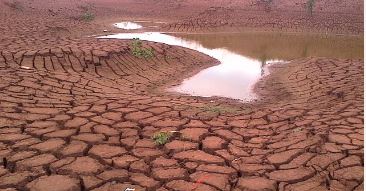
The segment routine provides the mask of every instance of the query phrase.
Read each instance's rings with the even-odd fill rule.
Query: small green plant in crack
[[[153,141],[154,139],[155,144],[160,146],[161,145],[165,145],[170,139],[172,135],[172,133],[168,132],[157,132],[159,133],[155,133],[152,137]]]
[[[150,58],[154,56],[154,52],[152,48],[144,48],[142,47],[142,43],[140,39],[138,38],[134,38],[132,43],[131,44],[131,50],[133,55],[138,58]]]
[[[76,20],[84,21],[85,22],[89,22],[95,19],[95,16],[93,12],[92,11],[92,10],[94,6],[92,3],[85,3],[87,4],[78,5],[77,8],[81,10],[80,16],[79,14],[77,17],[71,17],[74,18]]]
[[[84,12],[81,16],[80,18],[82,21],[89,22],[95,19],[95,15],[92,13],[88,11],[86,12]]]
[[[211,112],[216,113],[234,113],[238,112],[238,110],[234,108],[219,106],[206,106],[202,108],[204,109],[202,110]]]
[[[4,4],[9,7],[16,10],[23,10],[23,6],[21,2],[14,0],[12,1],[5,1]]]

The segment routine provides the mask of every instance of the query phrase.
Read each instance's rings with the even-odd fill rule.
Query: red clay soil
[[[93,2],[98,6],[103,6],[107,11],[103,11],[102,15],[122,14],[126,18],[130,17],[135,18],[154,18],[163,20],[168,22],[162,30],[185,32],[231,31],[235,32],[249,29],[254,30],[277,31],[304,32],[319,32],[349,34],[359,34],[363,33],[363,0],[346,0],[342,1],[336,0],[234,0],[155,0],[142,0],[138,1],[132,0],[114,0],[102,1],[94,0]],[[313,8],[309,8],[309,2],[314,2]]]
[[[259,101],[245,104],[216,98],[202,98],[171,94],[156,90],[167,84],[182,80],[184,76],[203,68],[216,64],[216,60],[191,50],[162,44],[143,42],[144,46],[154,48],[155,56],[149,59],[140,59],[132,55],[127,40],[99,40],[86,35],[99,33],[116,19],[120,10],[127,10],[119,16],[128,15],[140,19],[144,16],[157,19],[176,12],[175,22],[191,13],[198,13],[212,4],[204,0],[190,12],[185,12],[193,1],[150,1],[151,11],[141,11],[145,1],[119,1],[118,6],[113,5],[118,1],[105,1],[93,4],[97,16],[95,21],[87,22],[80,20],[80,2],[70,1],[34,1],[21,1],[20,7],[0,1],[0,28],[2,32],[0,39],[0,156],[0,189],[8,191],[19,190],[41,191],[45,190],[62,191],[90,190],[97,191],[119,191],[133,188],[137,191],[144,190],[206,191],[275,190],[363,190],[364,121],[363,98],[363,60],[345,60],[326,58],[305,58],[272,67],[272,74],[266,77],[256,85],[256,91],[263,97]],[[172,132],[172,138],[163,146],[156,145],[151,137],[158,132]],[[345,1],[350,4],[334,10],[343,11],[346,15],[355,14],[360,1]],[[292,7],[288,0],[275,9]],[[240,8],[238,0],[227,6]],[[360,33],[356,24],[351,33]],[[327,11],[332,10],[333,5],[323,7]]]
[[[38,34],[42,35],[42,29],[51,32],[64,34],[79,32],[83,34],[95,34],[107,29],[114,31],[109,23],[125,20],[150,20],[166,22],[160,30],[178,32],[195,32],[230,31],[235,32],[247,30],[302,32],[316,32],[346,34],[363,34],[363,0],[316,0],[312,9],[307,8],[310,0],[212,0],[208,1],[186,0],[108,0],[73,1],[69,0],[54,1],[54,0],[35,1],[15,0],[0,0],[1,6],[1,14],[4,15],[0,19],[14,18],[13,14],[26,17],[19,23],[23,26],[18,29],[30,30],[24,26],[44,26]],[[95,15],[95,21],[91,24],[82,24],[78,22],[85,9]],[[15,10],[8,3],[4,7],[4,2],[14,2],[21,2],[22,10]],[[36,15],[40,16],[35,20],[30,21]],[[47,19],[48,23],[40,23]],[[12,22],[12,19],[4,22]]]

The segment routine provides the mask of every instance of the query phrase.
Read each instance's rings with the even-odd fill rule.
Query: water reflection
[[[136,23],[132,22],[121,22],[119,23],[115,23],[114,26],[121,29],[131,30],[134,29],[138,29],[142,28],[142,26]]]
[[[186,34],[178,33],[173,35],[188,40],[194,40],[208,48],[220,48],[224,47],[229,50],[254,59],[263,60],[264,57],[269,60],[273,59],[288,60],[313,56],[316,57],[341,58],[353,59],[363,58],[363,37],[359,36],[332,36],[309,34],[296,34],[253,32],[247,32],[245,33],[221,33],[199,34]]]
[[[216,96],[225,97],[247,101],[257,98],[255,94],[252,90],[253,85],[264,75],[267,73],[266,66],[270,63],[310,56],[320,56],[336,58],[363,58],[363,40],[356,37],[344,37],[326,38],[311,36],[291,36],[279,34],[208,34],[165,34],[152,32],[146,33],[126,33],[106,36],[101,38],[108,38],[129,39],[138,38],[145,40],[179,46],[189,48],[201,52],[219,60],[221,64],[203,70],[190,78],[186,79],[178,86],[172,88],[169,90],[192,95],[207,97]]]
[[[256,96],[252,90],[252,87],[255,83],[264,73],[264,68],[265,64],[273,60],[267,60],[262,61],[249,58],[228,50],[225,48],[215,48],[213,49],[204,47],[198,42],[191,40],[187,40],[169,35],[160,33],[148,32],[150,33],[126,33],[106,36],[100,38],[108,38],[129,39],[138,38],[142,40],[145,40],[164,43],[189,48],[201,52],[219,60],[221,64],[206,69],[199,72],[199,73],[192,77],[183,81],[181,85],[172,88],[171,91],[175,91],[196,96],[201,96],[205,97],[218,96],[244,100],[251,100],[256,98]]]

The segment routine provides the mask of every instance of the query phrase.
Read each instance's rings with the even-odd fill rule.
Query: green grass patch
[[[202,110],[214,113],[222,113],[220,114],[229,113],[235,113],[239,112],[239,110],[235,108],[228,107],[222,106],[206,106],[202,108],[204,109]]]
[[[131,50],[133,55],[138,58],[150,58],[154,56],[154,52],[152,48],[143,48],[141,40],[138,38],[134,38],[132,43],[131,44]]]
[[[154,140],[155,144],[160,146],[161,145],[165,145],[168,141],[169,143],[170,137],[171,139],[172,134],[168,132],[157,132],[159,133],[155,133],[152,138]]]
[[[84,12],[80,17],[81,20],[87,22],[89,22],[95,19],[95,15],[92,13],[88,11],[89,12]]]

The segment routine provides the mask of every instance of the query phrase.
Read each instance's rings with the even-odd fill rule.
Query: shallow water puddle
[[[191,95],[207,97],[216,96],[238,99],[244,101],[248,101],[256,99],[256,95],[253,91],[253,86],[262,76],[266,74],[266,66],[270,63],[311,56],[338,58],[363,58],[363,40],[358,37],[325,37],[313,35],[296,35],[276,33],[226,33],[204,34],[183,34],[179,33],[171,34],[165,34],[154,32],[149,32],[145,33],[127,33],[105,36],[99,38],[106,38],[129,39],[138,38],[142,40],[157,42],[189,48],[203,53],[219,60],[221,64],[205,69],[193,76],[185,80],[179,85],[168,90]]]
[[[129,39],[137,38],[144,40],[179,46],[192,49],[201,52],[219,60],[221,64],[205,69],[190,78],[184,80],[181,85],[174,87],[168,90],[191,95],[207,97],[216,96],[224,97],[248,101],[256,98],[256,94],[252,91],[252,87],[265,72],[264,69],[265,64],[274,61],[268,61],[262,62],[258,60],[249,58],[230,51],[224,48],[220,48],[212,49],[206,48],[196,41],[190,40],[185,40],[179,37],[176,37],[165,34],[154,32],[149,32],[145,33],[125,33],[105,36],[99,38],[106,38]]]
[[[138,23],[130,22],[122,22],[118,23],[115,23],[114,26],[118,28],[123,29],[129,30],[138,29],[142,28],[142,25],[136,24]]]
[[[238,54],[258,60],[290,60],[298,58],[310,57],[322,57],[348,59],[363,59],[363,36],[343,36],[311,34],[306,34],[299,33],[295,34],[287,33],[263,32],[243,32],[241,33],[216,33],[194,34],[176,33],[171,35],[188,40],[195,41],[203,46],[211,49],[224,47],[229,50]]]

